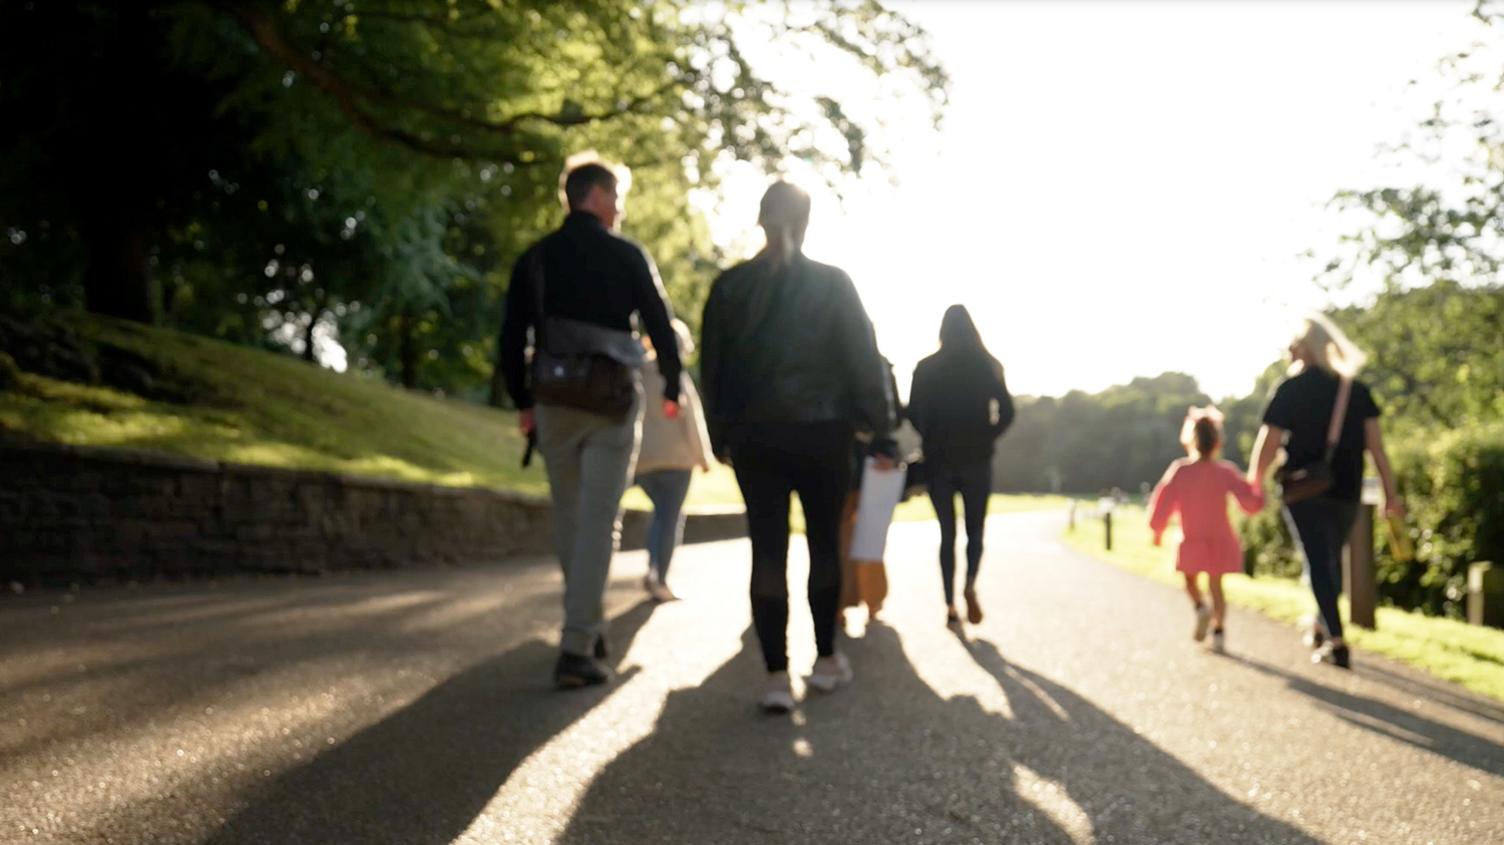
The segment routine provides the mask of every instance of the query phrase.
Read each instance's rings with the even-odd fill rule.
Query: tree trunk
[[[404,388],[415,389],[417,380],[418,351],[414,333],[414,320],[410,312],[404,312],[400,317],[398,326],[399,334],[399,345],[398,349],[400,382]]]
[[[83,278],[87,308],[91,312],[150,324],[156,322],[158,314],[155,292],[147,268],[146,232],[140,227],[119,218],[113,220],[100,220],[90,227],[90,256]]]
[[[321,290],[316,294],[314,302],[309,314],[309,320],[303,335],[304,347],[300,356],[306,361],[312,363],[319,363],[315,350],[315,330],[323,313],[327,306],[328,296],[326,291]]]
[[[317,325],[319,317],[319,311],[314,311],[309,316],[309,321],[307,326],[304,331],[304,347],[301,354],[303,360],[310,363],[317,363],[317,358],[314,348],[314,331]]]

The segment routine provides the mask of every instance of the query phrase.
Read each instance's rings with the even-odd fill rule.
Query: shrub
[[[1409,530],[1415,543],[1416,561],[1400,564],[1389,551],[1387,531],[1378,532],[1378,574],[1381,597],[1401,607],[1455,617],[1463,616],[1467,567],[1480,559],[1504,563],[1504,422],[1477,424],[1432,436],[1413,436],[1397,444],[1390,455],[1410,513]]]
[[[1278,493],[1272,489],[1268,491],[1272,505],[1240,522],[1239,531],[1245,558],[1245,571],[1257,576],[1297,577],[1301,574],[1303,566],[1302,557],[1293,540],[1283,516],[1283,509],[1278,504]]]

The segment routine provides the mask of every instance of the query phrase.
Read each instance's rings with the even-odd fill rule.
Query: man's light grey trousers
[[[538,405],[535,410],[539,446],[545,462],[553,507],[554,547],[564,575],[564,623],[560,645],[564,651],[578,655],[590,655],[604,627],[603,593],[608,580],[610,564],[620,538],[620,502],[630,480],[640,440],[642,402],[641,394],[623,422],[562,406]]]

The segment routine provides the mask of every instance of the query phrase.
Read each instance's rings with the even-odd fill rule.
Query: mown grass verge
[[[1371,631],[1350,625],[1345,626],[1349,641],[1360,649],[1392,658],[1496,700],[1504,701],[1504,631],[1470,625],[1454,620],[1427,616],[1390,607],[1380,607],[1376,613],[1377,630]],[[1153,547],[1143,507],[1128,504],[1117,509],[1113,522],[1113,551],[1104,551],[1104,524],[1100,517],[1078,517],[1075,527],[1063,536],[1068,546],[1147,578],[1179,587],[1182,577],[1174,571],[1169,541],[1163,548]],[[1297,579],[1235,576],[1224,580],[1227,601],[1292,625],[1314,612],[1314,603],[1308,588]],[[1345,618],[1349,608],[1344,597],[1342,609]]]

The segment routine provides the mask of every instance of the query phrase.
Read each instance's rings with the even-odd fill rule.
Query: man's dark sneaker
[[[604,634],[597,636],[593,651],[593,655],[596,660],[604,660],[608,658],[609,654],[605,637]]]
[[[594,658],[564,652],[560,655],[554,671],[555,685],[560,688],[576,688],[602,684],[610,680],[611,676],[610,670]]]

